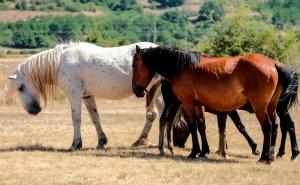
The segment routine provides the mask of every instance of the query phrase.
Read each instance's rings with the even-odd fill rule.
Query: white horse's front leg
[[[88,96],[90,97],[86,97],[83,99],[88,111],[92,121],[96,129],[98,138],[98,143],[96,148],[99,149],[104,149],[104,148],[107,143],[107,138],[102,128],[100,123],[100,119],[97,108],[95,100],[93,96]]]
[[[69,98],[71,106],[72,118],[74,131],[74,135],[72,144],[68,151],[71,151],[78,150],[82,148],[82,143],[80,127],[81,125],[81,108],[82,96],[73,96],[69,97]]]

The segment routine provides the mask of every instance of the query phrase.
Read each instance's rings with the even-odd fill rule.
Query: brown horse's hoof
[[[192,160],[196,158],[196,154],[191,153],[191,154],[188,155],[187,159],[188,159]]]
[[[261,151],[256,150],[252,151],[252,154],[257,156],[258,154],[259,156],[260,152]]]
[[[208,152],[203,152],[201,151],[199,155],[199,158],[203,158],[203,159],[207,158]]]
[[[259,155],[260,153],[259,149],[258,151],[257,148],[257,144],[254,144],[252,147],[252,154],[255,155]]]
[[[98,144],[96,147],[97,150],[105,150],[106,149],[105,146],[106,145],[102,145]]]
[[[220,152],[220,150],[217,150],[216,153],[217,154],[226,159],[230,159],[229,158],[228,154],[224,152]]]
[[[162,156],[166,156],[165,155],[164,151],[160,150],[159,156],[164,157]]]
[[[270,159],[265,159],[261,158],[256,162],[258,163],[270,165],[274,162]]]
[[[285,152],[283,152],[279,151],[276,156],[277,159],[282,158],[285,154]]]
[[[174,155],[173,148],[173,147],[168,147],[168,148],[172,155],[173,153]]]
[[[296,161],[298,156],[300,152],[298,151],[294,153],[293,152],[291,159],[291,161]]]

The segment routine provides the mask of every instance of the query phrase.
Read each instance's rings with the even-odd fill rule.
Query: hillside
[[[265,0],[250,1],[246,0],[185,0],[182,5],[173,7],[166,7],[161,4],[146,0],[76,0],[72,1],[62,0],[53,1],[47,0],[42,1],[38,0],[0,0],[0,45],[6,47],[21,48],[43,48],[51,47],[61,42],[76,41],[85,41],[104,46],[117,46],[142,41],[150,41],[165,45],[170,45],[186,49],[196,49],[212,55],[236,55],[251,52],[259,52],[277,59],[288,58],[290,61],[290,54],[298,47],[300,35],[299,27],[300,23],[300,4],[298,0],[281,1]],[[1,52],[0,57],[6,56],[7,52]]]
[[[88,16],[96,16],[103,13],[103,11],[107,11],[107,7],[103,4],[83,3],[73,3],[71,2],[60,5],[52,1],[46,0],[42,3],[33,3],[36,2],[41,2],[38,0],[33,1],[31,0],[25,0],[26,4],[23,8],[21,5],[24,0],[2,0],[2,4],[0,0],[0,22],[8,22],[20,20],[25,20],[36,16],[47,15],[73,15],[77,13],[71,13],[74,12],[83,13]],[[197,14],[201,6],[205,0],[185,0],[183,5],[178,6],[174,7],[159,7],[159,4],[155,3],[150,3],[149,0],[137,0],[136,2],[143,7],[145,13],[156,14],[162,14],[168,11],[180,10],[187,11],[191,14]],[[240,4],[253,4],[265,1],[263,0],[254,0],[250,3],[246,0],[234,0],[229,3],[225,1],[225,5],[229,10],[236,6]],[[12,11],[14,10],[24,10],[22,11]],[[17,5],[20,4],[20,6]]]

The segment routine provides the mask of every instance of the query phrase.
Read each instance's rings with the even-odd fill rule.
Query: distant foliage
[[[152,0],[158,2],[163,7],[172,7],[179,6],[183,4],[185,0]]]
[[[17,2],[15,6],[16,9],[19,10],[27,10],[28,8],[27,2],[24,0]]]
[[[270,10],[272,11],[271,15],[271,19],[272,23],[276,25],[277,27],[282,28],[288,27],[292,25],[300,24],[300,1],[298,0],[269,0],[265,3],[261,3],[257,5],[257,9],[262,15],[266,15],[266,13]]]
[[[213,22],[220,21],[221,19],[225,14],[225,10],[223,4],[217,1],[211,0],[209,0],[204,2],[199,11],[198,21],[204,21]]]
[[[280,34],[277,30],[266,24],[258,21],[252,20],[246,17],[236,17],[236,18],[225,20],[215,25],[213,30],[209,31],[214,33],[207,37],[206,41],[201,41],[198,45],[199,50],[203,51],[203,52],[213,56],[230,56],[243,55],[250,52],[260,53],[283,62],[290,61],[296,53],[298,47],[297,38],[295,32],[291,31],[286,32],[284,35]]]
[[[107,4],[110,9],[114,11],[120,11],[131,10],[138,9],[139,5],[137,4],[136,0],[110,0],[112,1],[108,1]]]
[[[74,41],[79,40],[97,43],[103,46],[112,46],[128,44],[133,42],[142,41],[153,41],[155,38],[157,43],[172,45],[180,47],[192,46],[198,42],[200,37],[198,35],[203,29],[196,29],[186,18],[184,13],[179,11],[168,12],[160,16],[151,15],[129,10],[127,13],[122,13],[121,16],[118,12],[97,18],[83,16],[45,16],[39,17],[26,21],[19,21],[15,23],[0,24],[0,29],[4,31],[0,32],[0,45],[22,48],[30,48],[47,47],[55,44],[59,42]]]

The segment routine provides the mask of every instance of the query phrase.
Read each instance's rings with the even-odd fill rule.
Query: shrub
[[[226,20],[225,20],[215,25],[211,31],[213,33],[208,36],[206,40],[203,40],[198,43],[198,49],[210,55],[217,56],[230,56],[243,55],[247,53],[252,52],[263,54],[272,58],[285,62],[292,60],[296,52],[298,45],[297,38],[295,32],[291,31],[286,32],[284,36],[280,35],[278,31],[271,26],[259,21],[252,20],[247,17],[239,17],[241,16]]]
[[[159,4],[163,7],[173,7],[181,5],[184,3],[184,0],[153,0],[155,1],[159,3],[161,3]]]
[[[199,11],[198,21],[208,21],[213,22],[220,21],[221,19],[225,14],[225,10],[222,4],[222,3],[216,1],[210,0],[204,2]]]

